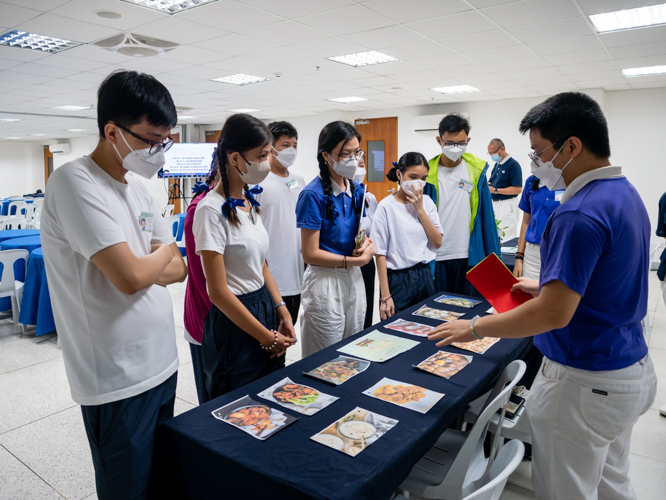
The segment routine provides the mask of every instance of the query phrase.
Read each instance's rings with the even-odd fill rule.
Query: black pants
[[[418,264],[410,268],[399,270],[387,270],[389,289],[395,308],[395,313],[398,313],[426,299],[435,293],[433,278],[431,269],[428,264]]]
[[[376,268],[374,259],[371,259],[368,263],[360,268],[364,282],[367,308],[364,323],[364,330],[372,326],[375,285]]]
[[[300,307],[301,296],[299,293],[298,295],[286,296],[281,297],[285,303],[288,310],[291,316],[293,324],[296,325],[299,313]]]
[[[177,372],[164,382],[152,389],[133,397],[96,406],[81,406],[83,420],[92,454],[96,482],[97,496],[100,500],[135,499],[148,499],[148,490],[153,460],[154,439],[157,428],[165,421],[173,417],[177,376]]]
[[[245,385],[285,365],[285,356],[271,358],[269,353],[263,350],[260,343],[233,323],[230,319],[215,306],[210,309],[204,323],[202,344],[204,372],[209,398],[213,399]],[[265,286],[258,290],[237,297],[254,317],[268,329],[277,329],[278,322],[273,299]]]
[[[190,348],[195,382],[199,404],[203,404],[209,400],[208,394],[205,383],[205,375],[203,367],[203,354],[201,345],[198,345],[190,343]]]
[[[437,261],[435,265],[435,286],[436,292],[451,293],[465,295],[473,295],[473,287],[466,278],[466,274],[468,270],[468,258],[454,259],[441,261]]]

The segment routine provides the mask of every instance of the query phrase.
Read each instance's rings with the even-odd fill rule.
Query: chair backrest
[[[29,221],[33,219],[35,211],[36,211],[38,207],[33,204],[27,204],[24,208],[24,217]]]
[[[173,216],[174,211],[175,207],[173,204],[169,204],[162,209],[162,216],[164,217],[168,217]]]
[[[164,218],[166,225],[172,229],[173,235],[176,238],[178,234],[181,221],[181,218],[176,216],[168,216]]]
[[[442,484],[447,490],[453,487],[461,488],[463,496],[467,493],[478,489],[480,479],[487,473],[493,462],[501,438],[499,433],[495,434],[491,446],[491,452],[483,473],[478,475],[478,468],[472,462],[474,458],[483,456],[483,446],[491,418],[500,408],[502,409],[498,425],[498,429],[502,427],[505,413],[505,409],[511,393],[526,371],[526,363],[521,360],[513,360],[504,370],[492,391],[484,407],[468,435],[465,442],[448,472],[446,477]],[[477,474],[477,477],[469,477]]]
[[[3,230],[20,229],[27,229],[27,219],[24,217],[11,217],[2,222]]]
[[[22,210],[26,207],[27,203],[21,200],[16,201],[11,201],[8,206],[7,215],[18,217],[22,216]]]
[[[510,441],[502,447],[488,472],[482,479],[484,485],[470,495],[464,498],[464,500],[499,500],[509,477],[516,469],[523,459],[525,448],[523,443],[517,439]]]
[[[34,198],[33,204],[36,206],[41,207],[43,204],[44,200],[43,196],[42,198]]]
[[[6,292],[11,290],[15,290],[15,284],[14,263],[18,260],[22,259],[25,260],[26,264],[29,257],[29,252],[24,249],[16,249],[14,250],[10,250],[0,251],[0,262],[3,266],[0,282],[0,292]]]

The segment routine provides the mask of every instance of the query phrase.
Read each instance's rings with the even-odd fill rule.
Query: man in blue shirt
[[[502,140],[494,137],[490,142],[487,149],[491,160],[495,162],[488,184],[491,192],[492,203],[496,218],[499,222],[499,228],[504,232],[503,240],[513,239],[518,233],[517,210],[517,198],[522,189],[522,170],[520,164],[506,152],[505,146]]]
[[[532,387],[526,407],[532,429],[534,490],[538,499],[636,499],[629,478],[629,446],[633,425],[655,400],[656,377],[643,335],[641,322],[647,311],[650,224],[644,204],[634,187],[622,174],[620,166],[611,166],[607,123],[598,104],[586,94],[562,92],[531,109],[520,124],[520,132],[529,133],[532,149],[532,172],[552,191],[567,187],[560,203],[546,225],[541,243],[542,268],[539,283],[522,277],[514,289],[532,293],[536,298],[506,313],[465,321],[460,320],[438,327],[429,338],[440,340],[438,346],[457,341],[471,341],[485,336],[509,338],[535,336],[534,345],[545,355],[541,369]]]

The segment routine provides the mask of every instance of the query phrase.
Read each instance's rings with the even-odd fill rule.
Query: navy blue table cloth
[[[36,335],[38,336],[55,331],[55,325],[48,287],[44,263],[42,247],[32,251],[30,256],[22,298],[19,322],[25,325],[36,325]]]
[[[482,355],[448,346],[441,350],[474,356],[472,363],[448,380],[417,370],[412,367],[436,352],[435,342],[382,328],[386,324],[401,318],[435,326],[441,322],[410,314],[421,305],[465,313],[466,320],[490,308],[486,301],[470,310],[433,302],[438,295],[364,331],[272,374],[167,421],[159,430],[157,438],[152,493],[155,498],[224,499],[352,500],[387,499],[407,476],[413,466],[429,449],[471,401],[489,389],[509,362],[528,355],[532,346],[531,339],[502,339]],[[372,363],[366,371],[338,386],[305,376],[306,372],[340,355],[336,350],[372,329],[421,342],[416,347],[384,363]],[[397,420],[398,424],[356,457],[351,457],[313,441],[311,437],[358,406]],[[263,442],[213,417],[210,412],[246,395],[300,419]],[[340,399],[311,417],[297,414],[256,395],[285,377],[290,377],[294,382],[308,385]],[[422,414],[361,394],[385,376],[446,394],[428,413]]]

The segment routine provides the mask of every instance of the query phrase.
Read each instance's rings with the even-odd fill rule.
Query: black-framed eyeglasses
[[[167,152],[176,141],[169,135],[165,140],[160,142],[150,141],[136,134],[122,125],[117,126],[122,129],[128,133],[135,138],[140,140],[145,143],[150,145],[149,154],[152,155],[156,154],[161,151]]]
[[[444,145],[445,146],[462,147],[466,147],[468,143],[468,141],[463,141],[456,143],[455,143],[448,141],[442,141]]]
[[[348,153],[346,152],[341,154],[339,153],[332,153],[339,157],[342,161],[345,161],[353,157],[354,158],[358,160],[360,160],[364,155],[364,151],[362,150],[358,150],[352,153]]]

